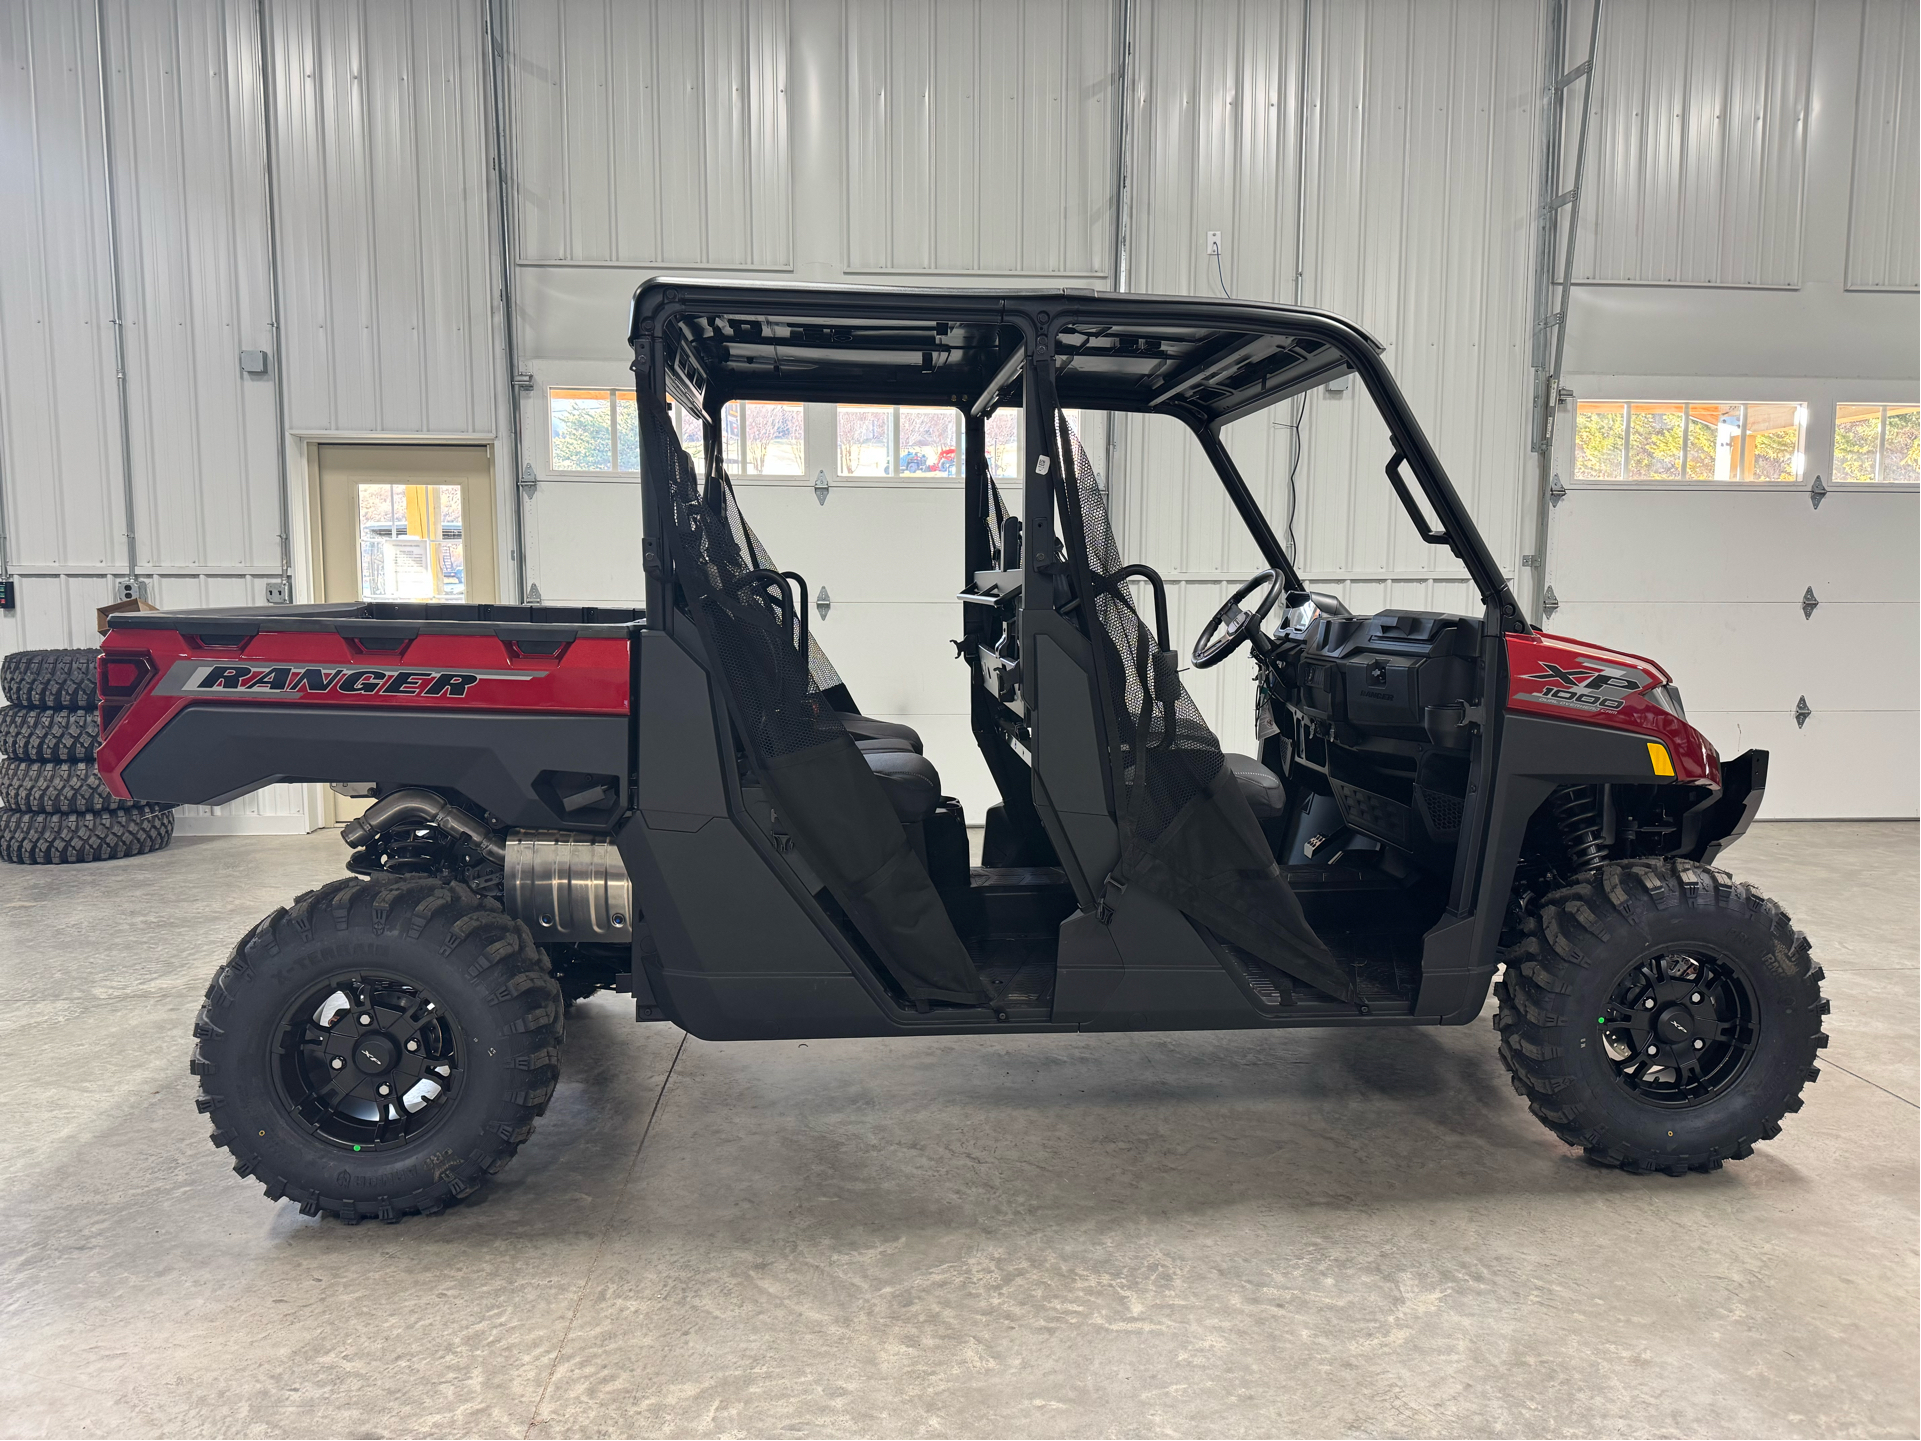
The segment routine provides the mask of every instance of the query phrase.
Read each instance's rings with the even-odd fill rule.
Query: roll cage
[[[722,406],[734,400],[800,400],[955,407],[970,420],[970,445],[980,453],[975,427],[994,408],[1019,404],[1030,414],[1026,453],[1061,464],[1050,426],[1026,402],[1034,389],[1053,407],[1173,416],[1192,430],[1265,560],[1299,590],[1301,578],[1220,439],[1224,426],[1342,376],[1359,375],[1385,424],[1395,451],[1386,474],[1423,540],[1450,548],[1467,570],[1496,629],[1525,634],[1531,629],[1418,421],[1381,358],[1383,346],[1355,324],[1328,312],[1253,301],[1125,294],[1078,289],[984,291],[794,285],[657,278],[636,290],[629,327],[637,382],[644,393],[667,394],[716,425]],[[667,615],[659,565],[650,550],[648,612],[653,618]],[[1048,539],[1049,506],[1030,506],[1030,543]],[[1435,521],[1428,524],[1399,473],[1404,461]],[[648,534],[659,535],[658,517],[648,515]]]

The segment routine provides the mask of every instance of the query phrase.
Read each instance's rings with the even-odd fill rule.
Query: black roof
[[[1171,414],[1202,423],[1229,421],[1360,368],[1377,369],[1381,344],[1349,321],[1323,311],[1253,301],[1060,289],[988,290],[805,285],[662,277],[644,282],[634,296],[629,340],[637,346],[660,337],[669,389],[688,402],[769,399],[940,405],[983,410],[1020,401],[1022,360],[1030,337],[1047,337],[1055,348],[1058,399],[1062,407]]]

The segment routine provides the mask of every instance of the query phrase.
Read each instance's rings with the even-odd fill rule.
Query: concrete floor
[[[0,1177],[0,1433],[11,1436],[799,1435],[1915,1435],[1917,1430],[1917,827],[1900,823],[1764,825],[1727,860],[1788,906],[1828,970],[1834,1043],[1807,1106],[1775,1144],[1713,1176],[1633,1178],[1588,1167],[1531,1120],[1499,1071],[1490,1029],[708,1045],[625,1018],[622,998],[599,996],[576,1011],[554,1108],[483,1203],[396,1227],[309,1221],[231,1174],[191,1102],[188,1027],[211,969],[262,912],[339,870],[338,838],[186,839],[153,857],[86,867],[0,870],[0,1095],[10,1149]]]

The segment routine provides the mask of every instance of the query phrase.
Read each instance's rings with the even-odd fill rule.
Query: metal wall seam
[[[264,206],[267,238],[269,328],[272,340],[271,362],[273,373],[279,555],[283,603],[293,601],[292,552],[284,359],[282,341],[274,124],[274,93],[266,0],[255,0],[254,6],[261,100]]]
[[[123,490],[126,560],[125,597],[138,594],[136,521],[133,488],[130,422],[114,160],[105,36],[104,0],[94,0],[94,33],[100,128],[103,156],[103,192],[109,263],[109,323],[112,329],[119,426],[121,477]]]
[[[514,266],[509,147],[507,143],[506,86],[501,75],[506,63],[505,47],[499,28],[498,0],[486,0],[485,38],[487,47],[492,117],[491,163],[495,174],[495,206],[506,386],[507,421],[512,462],[512,483],[508,491],[512,515],[512,568],[515,604],[527,603],[526,537],[523,442],[514,294]]]

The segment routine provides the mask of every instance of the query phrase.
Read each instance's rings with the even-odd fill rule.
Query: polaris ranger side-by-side
[[[631,995],[640,1021],[669,1020],[702,1039],[1465,1024],[1496,994],[1500,1056],[1537,1118],[1595,1161],[1633,1171],[1709,1171],[1779,1133],[1825,1045],[1820,970],[1778,906],[1712,865],[1757,814],[1767,755],[1723,759],[1686,720],[1675,683],[1656,663],[1529,625],[1369,336],[1329,313],[1247,302],[1066,291],[881,290],[658,279],[636,292],[630,327],[642,443],[644,609],[378,603],[115,615],[99,663],[101,772],[116,795],[215,804],[275,781],[330,782],[374,800],[344,831],[348,872],[259,922],[217,972],[197,1021],[192,1063],[217,1143],[272,1196],[351,1221],[437,1211],[484,1185],[527,1137],[559,1077],[566,1003],[606,986]],[[743,517],[723,462],[722,409],[738,399],[953,407],[963,417],[965,563],[955,607],[975,738],[999,793],[973,867],[963,814],[913,729],[865,716],[809,626],[808,579],[781,568]],[[1353,613],[1307,588],[1223,443],[1222,427],[1346,375],[1358,375],[1389,433],[1384,477],[1421,539],[1456,555],[1483,603],[1478,614]],[[1065,410],[1165,414],[1189,428],[1262,562],[1195,641],[1196,668],[1241,655],[1256,669],[1258,756],[1225,754],[1183,686],[1161,576],[1117,551],[1102,490]],[[1019,477],[991,474],[985,419],[1005,407],[1021,419]],[[681,441],[668,398],[705,425],[699,464]]]

